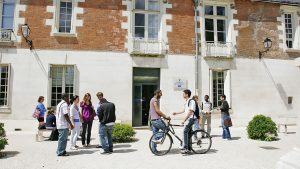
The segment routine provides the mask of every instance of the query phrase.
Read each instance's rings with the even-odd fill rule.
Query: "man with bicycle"
[[[150,103],[150,107],[149,112],[153,134],[156,134],[160,130],[164,131],[166,127],[165,123],[164,122],[161,118],[162,117],[166,119],[170,119],[170,117],[166,116],[160,109],[160,104],[159,104],[161,96],[162,96],[162,92],[161,90],[157,90],[154,92],[154,96],[151,100]],[[159,142],[158,140],[161,138],[154,138],[157,140],[153,140],[153,143]]]
[[[190,98],[191,96],[191,91],[187,89],[183,91],[183,96],[186,102],[185,102],[184,106],[184,110],[180,112],[174,112],[173,115],[176,116],[174,115],[185,113],[186,115],[184,119],[181,124],[184,125],[183,134],[183,144],[181,153],[185,154],[189,152],[188,141],[189,137],[189,133],[194,123],[197,118],[194,114],[194,113],[196,110],[196,104],[194,100]]]

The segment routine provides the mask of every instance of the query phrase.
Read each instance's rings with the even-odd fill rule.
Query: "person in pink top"
[[[82,117],[82,145],[85,147],[90,146],[90,142],[92,126],[95,114],[95,111],[91,101],[91,95],[88,93],[87,92],[84,96],[83,100],[80,104]],[[86,134],[87,132],[87,136]]]
[[[160,109],[160,105],[159,102],[162,95],[162,91],[160,90],[156,90],[154,93],[154,97],[152,98],[150,102],[150,106],[149,113],[151,121],[151,126],[153,134],[155,134],[161,130],[165,130],[166,126],[166,125],[162,119],[162,117],[166,119],[170,120],[170,117],[166,116]],[[155,138],[155,140],[152,140],[153,144],[153,146],[150,146],[155,149],[155,150],[152,151],[156,151],[156,146],[154,143],[155,143],[161,138]]]

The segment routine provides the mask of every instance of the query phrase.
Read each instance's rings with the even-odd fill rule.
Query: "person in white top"
[[[59,134],[57,152],[56,150],[57,156],[69,156],[69,155],[66,151],[68,134],[69,132],[68,128],[70,127],[71,131],[74,127],[70,120],[69,115],[69,107],[68,109],[69,102],[69,98],[68,94],[62,94],[62,101],[57,105],[56,112],[56,123]]]
[[[201,119],[201,129],[204,130],[205,122],[207,122],[207,130],[205,130],[209,135],[211,132],[211,116],[212,108],[212,104],[209,100],[209,96],[207,95],[204,96],[204,101],[202,103],[201,107],[203,114],[202,112]],[[207,136],[201,136],[204,137],[209,137]]]
[[[188,141],[189,134],[188,136],[188,134],[197,118],[194,114],[194,113],[196,109],[196,105],[194,100],[189,98],[191,97],[191,91],[187,89],[183,91],[183,96],[186,102],[185,102],[184,106],[184,110],[180,112],[174,112],[173,115],[176,116],[174,115],[185,113],[186,115],[186,116],[182,122],[181,124],[184,125],[183,134],[184,138],[183,139],[183,145],[182,150],[181,152],[185,154],[189,152]]]
[[[75,95],[71,101],[70,113],[71,121],[75,129],[71,130],[71,139],[70,137],[71,148],[69,149],[73,150],[77,150],[78,146],[76,144],[77,139],[80,134],[81,118],[80,118],[81,116],[80,111],[78,106],[79,102],[79,96]]]

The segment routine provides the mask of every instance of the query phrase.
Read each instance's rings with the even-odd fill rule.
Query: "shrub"
[[[247,130],[248,136],[250,139],[266,141],[273,141],[277,135],[277,129],[276,125],[272,120],[270,117],[267,117],[263,115],[256,115],[249,123],[247,127]]]
[[[113,129],[112,138],[113,136],[113,141],[116,142],[122,143],[126,142],[130,142],[133,141],[133,137],[134,137],[136,133],[133,128],[129,125],[125,124],[116,124]]]
[[[2,123],[0,123],[0,151],[3,150],[8,143],[6,137],[5,139],[6,135],[4,128],[4,124]]]

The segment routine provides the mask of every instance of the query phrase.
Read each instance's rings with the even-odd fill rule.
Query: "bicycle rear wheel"
[[[162,132],[158,132],[158,133],[153,134],[149,141],[149,147],[152,153],[156,155],[161,156],[167,154],[170,150],[172,146],[173,141],[172,140],[171,136],[167,133]]]
[[[195,130],[197,131],[193,131],[190,136],[189,141],[190,148],[194,153],[199,154],[203,154],[207,153],[210,149],[212,144],[212,140],[209,134],[206,132],[202,130]]]

